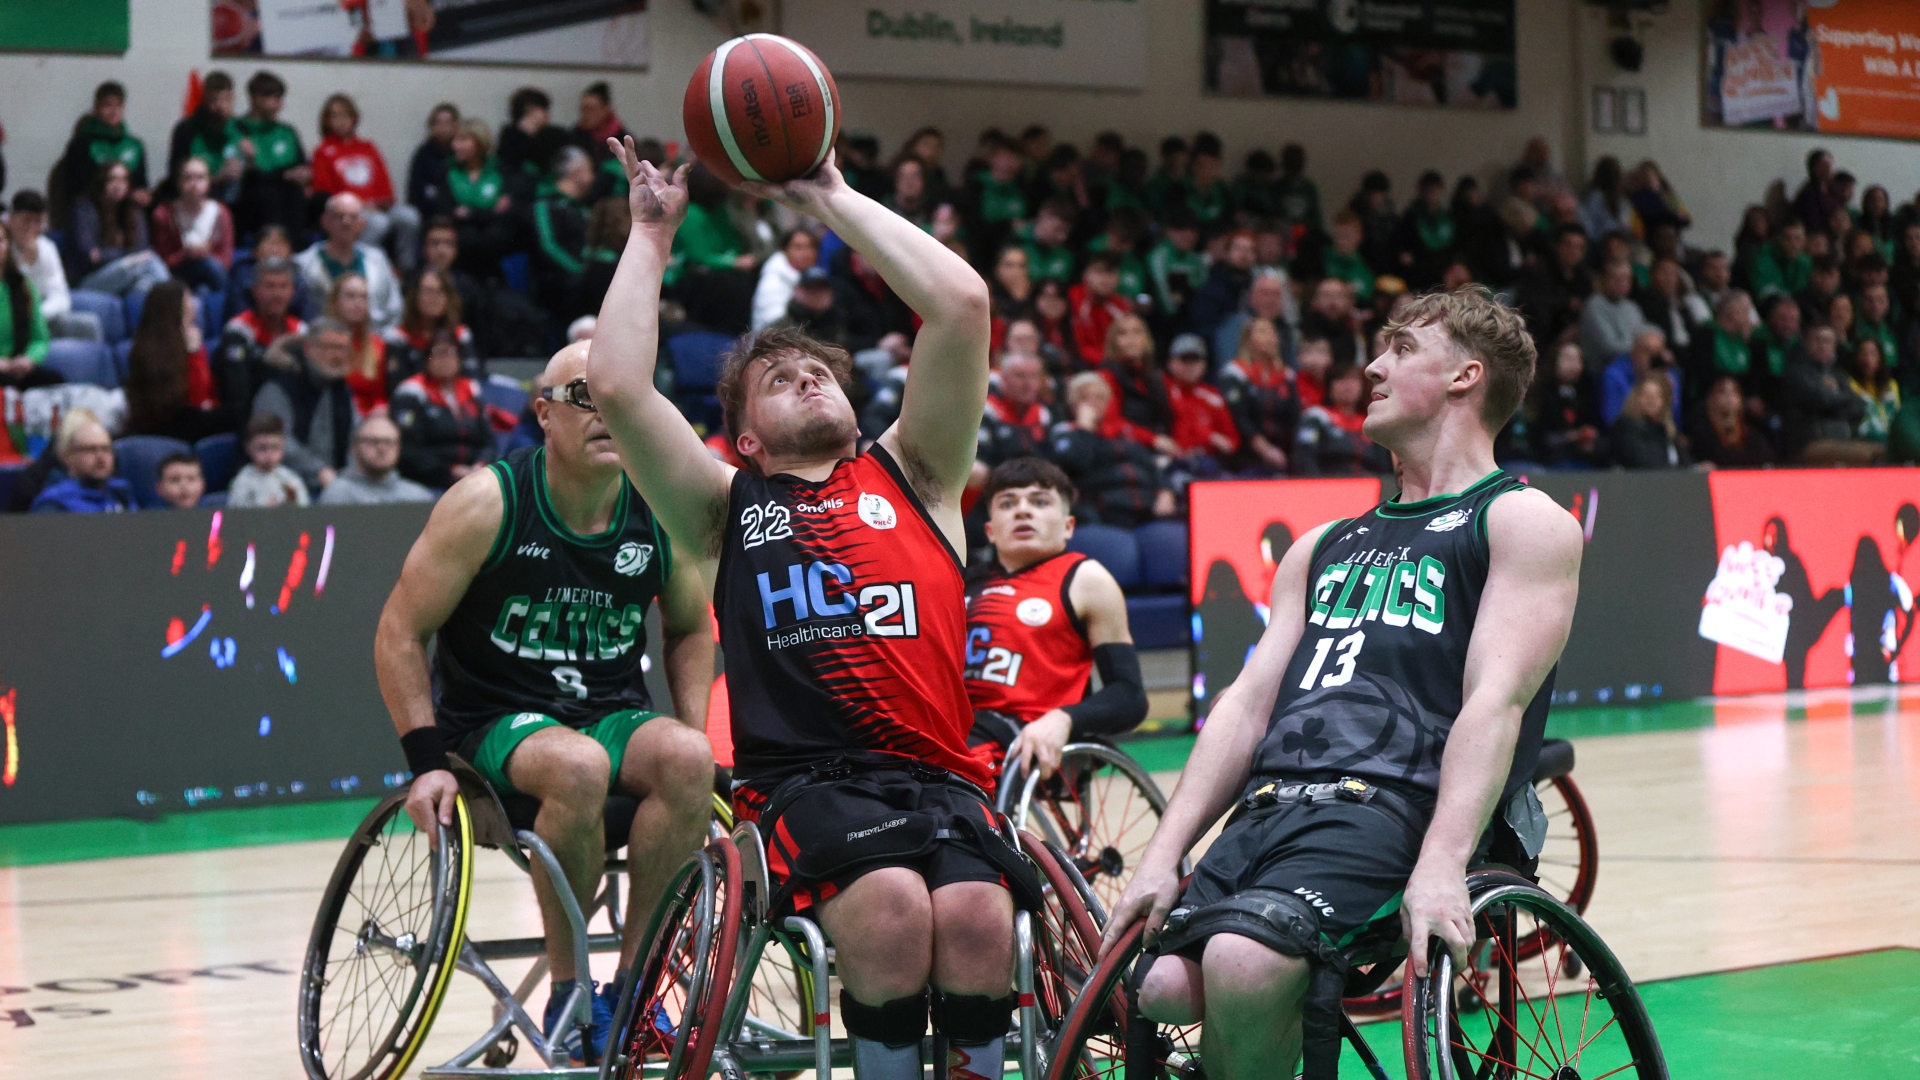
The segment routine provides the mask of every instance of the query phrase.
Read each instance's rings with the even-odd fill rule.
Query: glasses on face
[[[400,444],[398,437],[384,436],[356,436],[354,441],[356,445],[371,447],[396,447]]]
[[[559,387],[544,387],[541,391],[541,398],[551,402],[564,403],[584,411],[593,412],[597,410],[591,399],[586,379],[580,378]]]

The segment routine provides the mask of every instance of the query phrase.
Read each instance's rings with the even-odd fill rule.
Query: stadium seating
[[[160,507],[164,504],[157,492],[158,466],[161,460],[174,453],[193,453],[193,448],[183,441],[159,436],[136,435],[124,437],[115,441],[116,473],[130,483],[138,506],[144,509]]]
[[[1078,525],[1068,547],[1099,561],[1110,572],[1126,594],[1129,624],[1136,646],[1145,649],[1181,648],[1187,644],[1189,632],[1188,603],[1184,586],[1186,575],[1186,527],[1178,522],[1155,522],[1134,531],[1101,524]]]
[[[1140,567],[1139,548],[1133,532],[1113,526],[1089,523],[1077,526],[1068,545],[1069,550],[1085,554],[1101,563],[1114,577],[1124,591],[1133,591],[1140,584]]]
[[[193,451],[199,459],[208,493],[225,493],[239,466],[238,439],[232,432],[206,436],[193,445]]]
[[[75,289],[71,291],[72,311],[93,314],[101,324],[104,340],[109,345],[117,345],[130,338],[131,327],[126,320],[126,309],[119,298],[100,292],[84,289]]]
[[[130,338],[112,345],[113,362],[120,381],[124,383],[128,380],[130,372],[130,357],[132,342]]]
[[[483,384],[483,397],[486,405],[500,410],[517,418],[525,408],[530,395],[526,387],[518,380],[502,374],[489,374]]]
[[[722,357],[736,340],[728,335],[702,330],[693,330],[676,335],[667,341],[667,349],[672,362],[675,402],[693,423],[705,425],[709,430],[717,429],[722,421],[721,410],[714,389],[718,382]]]
[[[88,383],[111,389],[121,385],[112,350],[102,343],[63,338],[50,340],[45,362],[48,367],[59,372],[68,383]]]
[[[137,290],[128,294],[123,301],[127,337],[131,337],[138,328],[146,297],[146,292]]]

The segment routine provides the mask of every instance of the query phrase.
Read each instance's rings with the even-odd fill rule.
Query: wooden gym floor
[[[1578,780],[1596,818],[1601,854],[1597,892],[1588,916],[1626,965],[1645,990],[1676,1078],[1920,1076],[1920,947],[1920,686],[1557,712],[1551,733],[1576,739]],[[316,906],[344,836],[369,802],[208,813],[146,826],[118,822],[0,828],[0,1077],[40,1080],[127,1075],[166,1080],[219,1076],[294,1080],[302,1075],[294,1041],[295,976]],[[469,934],[486,937],[537,933],[532,893],[504,856],[482,852]],[[459,975],[422,1059],[444,1060],[482,1029],[489,1003],[474,982]],[[1139,740],[1128,747],[1170,788],[1190,739]]]

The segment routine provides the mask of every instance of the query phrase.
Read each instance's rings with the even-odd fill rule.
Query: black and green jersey
[[[237,118],[230,123],[231,140],[245,139],[251,142],[253,149],[251,168],[258,171],[278,174],[291,167],[305,163],[306,158],[298,132],[291,126],[274,119],[261,119],[250,115]]]
[[[478,727],[513,712],[543,713],[571,727],[582,728],[617,710],[652,708],[642,677],[646,614],[671,571],[672,553],[665,535],[640,497],[625,480],[609,528],[595,536],[578,536],[559,519],[548,498],[544,449],[526,447],[489,466],[501,485],[505,509],[487,560],[437,635],[434,677],[437,721],[451,744]]]
[[[1333,523],[1321,536],[1311,562],[1305,628],[1286,670],[1267,732],[1255,755],[1255,774],[1306,779],[1361,778],[1430,794],[1438,792],[1442,752],[1463,700],[1464,667],[1490,563],[1485,516],[1495,498],[1524,487],[1523,481],[1497,470],[1463,492],[1410,503],[1385,502],[1361,517]],[[1550,673],[1525,712],[1506,795],[1534,771],[1555,677]]]

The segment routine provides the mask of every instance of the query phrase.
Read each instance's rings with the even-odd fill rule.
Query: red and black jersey
[[[735,775],[746,782],[775,779],[849,752],[880,752],[948,770],[985,789],[993,783],[985,762],[966,746],[972,713],[961,676],[966,596],[959,561],[885,449],[876,445],[865,454],[842,462],[819,484],[784,474],[767,477],[741,469],[733,480],[714,596],[729,684]]]
[[[973,708],[995,710],[1027,724],[1051,710],[1079,702],[1085,696],[1094,662],[1085,627],[1073,609],[1068,593],[1075,575],[1088,558],[1084,554],[1065,552],[1011,573],[995,562],[967,586],[966,689]]]

